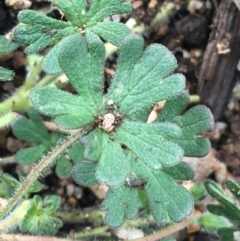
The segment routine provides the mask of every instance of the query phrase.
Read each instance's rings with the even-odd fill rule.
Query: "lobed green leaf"
[[[55,122],[62,127],[71,129],[78,128],[95,120],[94,114],[95,114],[93,106],[88,106],[82,99],[81,97],[78,97],[64,91],[53,88],[47,87],[41,87],[32,90],[30,94],[30,101],[35,108],[43,114],[55,117]]]
[[[85,22],[83,20],[83,15],[85,14],[86,8],[86,4],[87,6],[86,0],[80,0],[82,1],[76,0],[67,1],[65,0],[48,0],[50,1],[55,4],[56,4],[63,14],[67,16],[68,20],[74,25],[78,27]]]
[[[206,155],[209,151],[210,147],[210,143],[208,139],[203,137],[202,134],[205,131],[211,130],[213,126],[213,118],[211,113],[209,109],[204,106],[200,105],[194,107],[190,109],[181,115],[181,114],[187,106],[189,98],[188,93],[183,93],[170,100],[167,100],[165,105],[158,118],[158,121],[164,121],[171,122],[178,125],[181,129],[182,133],[179,137],[176,137],[173,141],[178,144],[183,148],[185,156],[191,156],[202,157]]]
[[[131,34],[131,30],[124,24],[116,22],[99,22],[94,26],[89,29],[92,31],[108,42],[110,42],[115,45],[120,47],[124,38]]]
[[[105,48],[103,44],[97,36],[91,32],[87,31],[86,35],[87,41],[79,34],[71,36],[67,38],[63,41],[62,46],[59,53],[59,63],[62,69],[69,79],[82,99],[85,103],[96,108],[101,104],[102,96],[102,82],[104,66],[103,64],[105,59]]]
[[[12,126],[13,134],[20,139],[26,141],[34,143],[39,144],[43,143],[44,146],[48,148],[51,145],[50,140],[50,136],[49,134],[43,125],[42,120],[40,116],[36,111],[32,110],[31,109],[28,113],[30,119],[27,118],[23,116],[20,116],[14,121]]]
[[[169,99],[183,91],[185,87],[185,79],[183,75],[179,74],[170,75],[176,67],[176,60],[173,54],[165,47],[158,44],[154,44],[150,46],[142,53],[143,44],[143,40],[140,36],[130,35],[124,39],[119,53],[118,64],[115,76],[113,80],[106,100],[113,100],[114,103],[120,103],[119,111],[125,114],[131,118],[132,114],[154,104],[159,101]]]
[[[158,123],[148,124],[135,122],[131,122],[126,120],[121,125],[116,131],[115,135],[117,140],[121,143],[125,145],[133,151],[136,155],[139,158],[147,165],[151,168],[158,169],[169,166],[173,166],[179,163],[183,156],[183,151],[178,145],[171,141],[167,141],[171,138],[179,136],[181,132],[178,126],[174,125],[170,123]]]
[[[84,21],[87,27],[91,27],[95,25],[106,17],[116,14],[127,14],[131,11],[132,7],[131,8],[131,3],[125,2],[121,0],[94,0],[90,7],[89,11],[82,15],[86,17]]]
[[[101,156],[97,165],[96,170],[96,178],[100,181],[98,182],[104,183],[109,186],[118,186],[124,183],[124,181],[128,173],[129,169],[127,159],[120,144],[120,143],[115,140],[111,140],[108,134],[102,131],[98,131],[96,139],[97,138],[101,139]]]
[[[71,23],[58,20],[48,17],[45,15],[32,10],[23,10],[18,14],[18,18],[19,22],[24,23],[17,26],[14,31],[14,37],[17,42],[24,45],[30,45],[26,48],[26,52],[29,54],[38,52],[56,40],[62,38],[71,34],[75,33],[75,29],[71,25]]]
[[[115,188],[110,188],[108,191],[103,203],[102,203],[101,207],[100,207],[102,211],[106,211],[105,222],[107,225],[113,228],[117,228],[121,226],[124,222],[126,218],[128,219],[132,219],[137,215],[138,211],[138,200],[137,202],[138,196],[137,189],[127,187],[123,185],[122,186]]]
[[[91,186],[95,185],[99,183],[95,175],[96,163],[89,162],[85,161],[84,161],[77,163],[74,167],[72,173],[73,179],[76,180],[74,181],[80,185],[85,186]]]
[[[45,57],[43,61],[43,63],[42,67],[45,72],[50,75],[54,75],[59,74],[63,71],[62,70],[59,64],[58,58],[58,54],[63,42],[63,39],[57,43],[48,53]]]

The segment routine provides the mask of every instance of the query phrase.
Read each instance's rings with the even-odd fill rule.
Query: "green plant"
[[[226,194],[221,188],[220,186],[213,181],[209,180],[208,179],[205,183],[205,187],[208,193],[219,202],[219,205],[213,204],[209,204],[207,207],[209,211],[210,212],[216,215],[222,216],[230,220],[235,226],[231,227],[227,226],[219,228],[217,231],[218,234],[221,238],[221,240],[228,241],[237,240],[237,236],[240,230],[239,223],[240,225],[240,209],[237,203],[240,199],[239,197],[240,191],[240,187],[235,181],[231,180],[227,180],[226,185],[227,188],[231,193],[234,196],[235,200],[233,200],[229,197]]]
[[[60,174],[67,173],[64,177],[68,177],[71,171],[75,181],[84,186],[91,186],[102,182],[109,187],[105,200],[102,204],[101,209],[106,212],[105,220],[106,224],[113,228],[121,226],[125,219],[133,219],[138,213],[139,191],[146,193],[151,211],[156,222],[163,224],[167,223],[169,217],[173,222],[180,222],[191,214],[193,206],[193,200],[191,194],[174,180],[189,180],[193,178],[194,172],[190,165],[181,161],[183,156],[203,156],[208,153],[210,145],[208,140],[202,136],[203,132],[212,128],[213,122],[211,112],[204,106],[196,106],[184,112],[189,101],[189,96],[184,92],[185,86],[185,77],[180,74],[172,74],[176,66],[176,60],[172,53],[160,44],[154,44],[143,50],[144,41],[142,37],[131,34],[124,24],[99,22],[106,16],[117,13],[129,13],[130,5],[118,0],[110,0],[94,1],[90,7],[86,5],[86,1],[76,1],[52,0],[68,18],[69,22],[58,21],[29,10],[22,11],[19,15],[19,21],[26,24],[17,26],[14,35],[16,40],[21,44],[31,44],[26,50],[29,54],[39,51],[51,43],[60,40],[50,51],[44,60],[44,70],[52,74],[64,72],[75,89],[77,94],[73,95],[65,91],[49,87],[42,87],[33,89],[30,94],[29,99],[34,108],[44,115],[49,116],[59,127],[67,129],[77,129],[73,135],[65,136],[54,133],[49,134],[43,125],[39,115],[34,111],[28,112],[29,118],[20,117],[13,123],[13,132],[19,138],[38,145],[21,150],[16,155],[18,162],[28,164],[37,160],[44,154],[46,155],[34,167],[22,185],[17,187],[14,195],[0,214],[1,217],[7,217],[8,213],[44,171],[48,167],[53,165],[54,161],[61,167]],[[105,47],[100,37],[120,46],[117,69],[107,93],[104,93],[103,78],[105,55]],[[158,118],[154,123],[146,123],[149,114],[154,104],[163,100],[167,101]],[[73,168],[66,156],[70,157],[75,163]],[[40,197],[36,196],[35,203],[41,203]],[[26,230],[35,234],[36,229],[32,230]],[[54,146],[51,151],[46,153]]]
[[[0,54],[2,54],[6,53],[11,52],[16,49],[18,48],[18,44],[15,43],[10,41],[4,37],[2,36],[0,36],[0,44],[1,48],[0,50]],[[5,68],[1,67],[0,68],[0,79],[1,81],[8,80],[8,81],[12,79],[14,76],[14,72]]]

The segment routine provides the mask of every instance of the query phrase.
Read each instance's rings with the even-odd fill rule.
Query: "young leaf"
[[[53,19],[45,15],[32,10],[24,10],[18,13],[18,18],[19,22],[24,23],[17,26],[14,31],[14,37],[16,41],[20,44],[25,45],[30,45],[26,48],[26,52],[29,54],[38,52],[53,42],[58,39],[62,39],[62,38],[71,34],[75,33],[75,30],[71,23]]]
[[[173,142],[167,140],[180,135],[180,129],[175,125],[168,123],[160,123],[148,124],[140,123],[136,122],[124,121],[121,125],[116,131],[115,135],[117,140],[121,143],[125,145],[133,151],[145,164],[154,169],[159,169],[165,166],[173,166],[179,163],[180,160],[182,159],[183,153],[181,148]]]
[[[137,189],[127,187],[123,185],[122,186],[115,188],[110,188],[108,191],[104,201],[101,206],[101,210],[103,211],[107,211],[105,218],[105,223],[109,226],[113,228],[116,228],[121,226],[127,217],[127,219],[132,219],[137,215],[138,211],[138,205],[137,200],[138,198]]]
[[[86,37],[88,42],[79,34],[71,36],[62,42],[62,46],[59,53],[59,63],[64,72],[67,76],[84,102],[91,106],[97,107],[100,105],[102,98],[102,81],[104,66],[103,64],[105,59],[105,49],[103,44],[98,37],[94,34],[87,32]]]
[[[24,219],[20,225],[20,228],[22,232],[26,232],[35,235],[48,235],[52,236],[55,235],[59,228],[61,228],[63,224],[61,220],[50,216],[48,215],[57,209],[60,199],[59,197],[45,197],[43,202],[41,198],[41,197],[36,195],[34,198],[34,204],[27,212],[27,214]]]
[[[54,4],[56,4],[63,14],[66,15],[70,22],[77,27],[80,25],[84,24],[84,21],[82,21],[84,15],[86,10],[87,4],[86,0],[80,0],[82,1],[76,0],[67,1],[63,0],[49,0]]]
[[[183,93],[170,100],[167,100],[165,105],[158,118],[158,121],[165,121],[170,122],[176,124],[181,128],[182,134],[178,137],[174,138],[174,142],[178,144],[183,148],[185,156],[194,156],[201,157],[206,155],[209,151],[210,146],[210,142],[205,138],[201,135],[204,131],[211,130],[213,125],[213,118],[211,113],[209,109],[204,106],[199,105],[192,108],[187,111],[181,115],[181,114],[187,106],[189,97],[187,93]]]
[[[61,40],[70,35],[76,33],[90,32],[94,32],[100,36],[105,40],[109,41],[115,45],[120,46],[124,38],[131,33],[130,29],[125,25],[120,23],[98,23],[110,15],[115,14],[129,13],[131,10],[131,3],[122,3],[122,0],[109,0],[93,1],[89,10],[87,12],[87,4],[86,0],[80,2],[77,0],[68,1],[62,0],[49,0],[57,5],[60,11],[68,18],[69,22],[58,20],[51,18],[32,10],[24,10],[19,13],[18,19],[22,24],[16,27],[14,34],[15,39],[21,44],[29,45],[26,49],[26,53],[36,53],[57,40],[60,40],[56,47],[50,50],[47,56],[44,60],[43,65],[44,70],[49,74],[57,74],[62,71],[57,58],[60,47]]]
[[[172,53],[164,46],[156,44],[150,45],[142,54],[143,44],[143,39],[139,36],[130,35],[124,39],[120,50],[117,69],[114,77],[106,100],[111,100],[115,103],[120,103],[119,112],[122,112],[130,118],[132,114],[142,109],[150,106],[159,101],[168,99],[182,92],[185,87],[185,79],[183,75],[178,74],[170,75],[176,67],[176,60]]]
[[[60,197],[55,195],[50,195],[52,196],[45,196],[43,202],[42,208],[43,208],[44,213],[48,215],[54,212],[58,209],[59,206],[61,201]]]

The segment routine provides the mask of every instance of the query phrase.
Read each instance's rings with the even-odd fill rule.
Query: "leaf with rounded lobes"
[[[13,79],[14,75],[15,75],[13,71],[2,67],[0,65],[0,81],[9,81]]]
[[[22,232],[26,232],[35,235],[46,235],[53,236],[57,233],[58,229],[62,227],[63,225],[62,221],[60,219],[49,216],[40,211],[37,210],[35,206],[33,206],[28,210],[27,214],[24,218],[24,219],[20,225],[20,229]]]
[[[213,118],[211,113],[209,109],[204,106],[200,105],[194,107],[188,110],[181,115],[181,114],[187,106],[189,97],[187,93],[182,93],[182,94],[172,99],[167,101],[157,120],[161,122],[166,121],[173,123],[177,125],[181,128],[182,132],[181,136],[174,139],[174,142],[178,144],[183,148],[185,156],[190,156],[203,157],[209,152],[210,142],[201,135],[205,131],[211,130],[213,126]]]
[[[72,24],[78,27],[82,24],[84,23],[83,20],[83,16],[86,10],[87,5],[86,0],[80,0],[82,1],[76,0],[67,1],[65,0],[49,0],[53,3],[57,5],[57,6],[61,11],[68,19]]]
[[[131,167],[131,174],[129,177],[130,180],[139,178],[147,183],[143,184],[148,197],[150,207],[155,220],[159,223],[163,224],[167,222],[167,216],[174,222],[179,222],[188,216],[192,212],[193,206],[193,200],[191,194],[183,187],[174,181],[174,180],[171,176],[164,172],[159,170],[155,171],[149,168],[145,163],[138,159],[130,153],[128,156]]]
[[[39,146],[30,147],[19,150],[16,155],[16,160],[19,164],[28,165],[29,165],[35,162],[41,158],[43,154],[44,153],[50,148],[43,145],[37,145]]]
[[[89,29],[92,31],[108,42],[110,42],[115,45],[118,46],[120,46],[125,37],[126,37],[131,34],[131,30],[124,24],[116,22],[99,22],[94,26]]]
[[[122,0],[94,0],[90,7],[89,11],[88,11],[82,16],[85,17],[84,22],[85,23],[87,27],[91,27],[95,25],[106,17],[117,14],[127,14],[131,11],[132,7],[131,8],[131,3],[127,2],[125,2]]]
[[[42,67],[45,72],[50,75],[56,75],[61,73],[62,71],[62,70],[59,64],[58,59],[58,54],[60,49],[62,45],[63,40],[60,40],[48,53],[45,57],[43,61],[43,65]]]
[[[56,163],[56,170],[55,168],[56,173],[59,178],[64,179],[69,178],[71,175],[73,165],[72,164],[65,156],[59,156],[61,157],[57,158]]]
[[[35,108],[42,113],[49,116],[56,117],[55,122],[64,128],[75,129],[73,128],[78,128],[87,124],[94,121],[95,117],[94,116],[96,107],[90,106],[82,100],[82,98],[73,95],[64,91],[49,87],[39,87],[41,88],[36,88],[31,91],[30,96],[30,101]]]
[[[125,145],[135,153],[137,157],[141,159],[145,164],[154,169],[160,169],[164,167],[173,166],[179,163],[183,156],[183,152],[182,148],[169,139],[178,137],[181,133],[180,128],[176,125],[169,123],[155,123],[149,124],[134,122],[132,122],[125,120],[121,125],[116,131],[115,136],[117,140],[121,143]]]
[[[112,81],[112,83],[107,97],[107,101],[112,99],[114,103],[120,103],[119,111],[130,117],[134,113],[144,108],[149,107],[159,101],[169,99],[177,95],[183,91],[185,87],[185,78],[183,75],[179,74],[170,75],[176,67],[176,60],[173,54],[164,46],[157,44],[150,45],[146,50],[142,52],[143,44],[143,40],[141,36],[130,35],[123,40],[119,54],[118,64],[115,76]]]
[[[167,121],[171,122],[174,117],[181,115],[186,108],[189,102],[190,97],[189,97],[188,93],[184,92],[176,96],[175,96],[171,99],[167,100],[157,119],[157,121]]]
[[[3,54],[1,53],[6,53],[11,52],[18,48],[18,44],[13,42],[12,42],[3,36],[0,36],[0,53]]]
[[[62,46],[59,53],[59,63],[62,69],[69,79],[84,102],[97,108],[101,103],[102,99],[102,82],[104,66],[105,54],[105,48],[103,44],[97,36],[89,31],[87,31],[86,34],[87,42],[80,34],[73,35],[67,38],[63,41]]]
[[[95,176],[96,163],[95,163],[84,161],[78,163],[74,166],[72,174],[74,181],[80,185],[85,186],[92,186],[98,184],[100,184],[99,183]]]
[[[96,173],[96,177],[99,181],[100,183],[104,183],[107,185],[112,187],[117,186],[123,184],[129,170],[127,159],[119,142],[115,140],[111,140],[108,134],[100,130],[100,131],[97,132],[97,137],[94,137],[101,139],[102,146],[101,147],[101,156],[98,163],[97,162]]]
[[[138,211],[138,193],[137,189],[127,187],[123,185],[122,186],[115,188],[109,188],[109,189],[106,196],[104,201],[101,206],[101,210],[107,212],[105,216],[105,223],[112,228],[117,228],[121,226],[124,222],[126,218],[128,219],[132,219],[137,215]]]
[[[51,138],[45,127],[43,125],[42,120],[39,114],[34,110],[30,110],[28,113],[30,119],[27,118],[23,116],[20,116],[14,121],[12,126],[13,134],[17,137],[22,140],[39,144],[43,144],[44,146],[48,148],[51,144]]]
[[[176,165],[171,167],[165,167],[161,170],[173,178],[179,180],[190,180],[194,178],[194,171],[193,167],[189,165],[190,164],[183,162],[181,162]]]
[[[71,23],[58,20],[49,17],[45,15],[32,10],[23,10],[18,14],[18,18],[19,22],[24,23],[17,26],[14,31],[14,37],[17,42],[24,45],[30,45],[25,49],[28,54],[32,53],[36,53],[38,52],[53,42],[57,39],[61,39],[66,36],[75,33],[75,30]]]

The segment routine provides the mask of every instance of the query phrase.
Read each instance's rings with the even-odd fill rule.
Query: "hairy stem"
[[[66,139],[58,146],[53,150],[43,159],[35,166],[29,174],[24,182],[16,192],[14,196],[10,199],[7,205],[1,210],[0,214],[0,218],[1,218],[7,215],[12,209],[17,202],[21,199],[25,192],[29,189],[33,182],[37,180],[41,175],[43,175],[44,170],[51,164],[52,164],[57,157],[61,154],[69,147],[80,138],[89,132],[93,129],[93,125],[92,123],[80,129],[74,134],[69,137]]]

